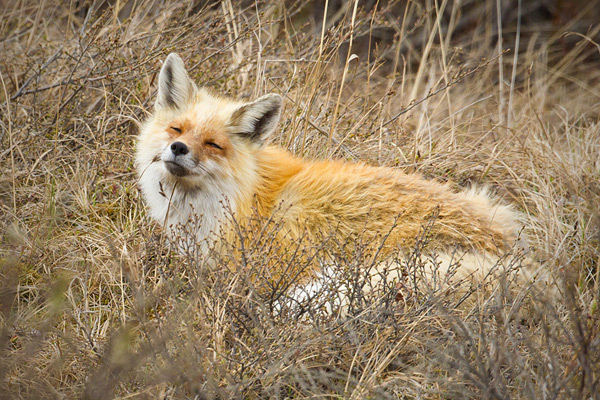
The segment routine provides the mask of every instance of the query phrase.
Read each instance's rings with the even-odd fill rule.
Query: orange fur
[[[388,247],[412,248],[423,227],[437,214],[429,247],[438,250],[448,250],[457,246],[467,250],[496,253],[506,250],[517,237],[517,225],[512,212],[505,206],[494,204],[482,195],[453,191],[446,185],[424,179],[414,174],[406,174],[401,171],[339,161],[306,161],[299,159],[280,149],[269,146],[255,152],[260,177],[255,190],[257,206],[263,216],[269,216],[279,204],[283,202],[280,213],[287,231],[294,237],[300,237],[304,231],[314,238],[321,232],[335,231],[342,238],[361,236],[368,241],[389,233]],[[238,215],[242,220],[248,216]]]

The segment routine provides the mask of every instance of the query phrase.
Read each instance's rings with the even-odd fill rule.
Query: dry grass
[[[40,2],[8,1],[0,12],[0,109],[0,224],[3,232],[0,250],[0,376],[3,396],[13,398],[308,398],[600,398],[600,314],[598,308],[600,277],[600,46],[597,2],[524,2],[520,20],[517,1],[462,1],[376,2],[368,8],[352,1],[333,2],[322,30],[322,4],[306,7],[300,2],[179,2],[171,4],[153,0],[97,2]],[[245,250],[245,257],[224,256],[217,260],[194,253],[179,254],[169,248],[158,225],[149,220],[139,194],[132,162],[138,124],[152,107],[160,61],[171,51],[181,53],[197,82],[238,98],[276,92],[285,96],[285,109],[276,143],[306,157],[336,157],[405,169],[459,185],[486,184],[523,212],[533,260],[551,276],[551,287],[519,287],[509,290],[510,275],[484,288],[463,287],[459,298],[444,286],[418,279],[419,262],[407,265],[406,282],[384,284],[376,294],[357,290],[367,283],[357,269],[373,264],[367,243],[301,243],[276,263],[300,263],[308,257],[335,257],[344,271],[344,283],[355,290],[345,318],[319,313],[336,291],[327,289],[305,304],[295,304],[285,296],[289,282],[260,279],[270,238],[268,231]]]

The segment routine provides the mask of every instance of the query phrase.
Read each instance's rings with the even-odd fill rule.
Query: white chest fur
[[[203,247],[215,239],[220,233],[222,225],[235,211],[235,203],[236,195],[235,186],[224,181],[207,180],[205,185],[188,189],[183,185],[177,185],[167,178],[160,163],[151,164],[140,179],[140,185],[152,217],[166,227],[170,231],[171,240],[182,240],[187,243],[191,238]]]

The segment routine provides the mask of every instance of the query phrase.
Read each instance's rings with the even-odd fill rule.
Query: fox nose
[[[188,153],[189,151],[187,145],[181,142],[177,141],[177,142],[172,143],[170,147],[172,152],[175,156],[184,155]]]

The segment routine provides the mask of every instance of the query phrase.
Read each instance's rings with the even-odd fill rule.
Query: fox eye
[[[213,142],[206,142],[205,144],[212,147],[217,149],[222,150],[223,148],[217,144]]]
[[[179,134],[183,133],[181,132],[183,131],[179,128],[170,126],[172,127],[169,128]]]

